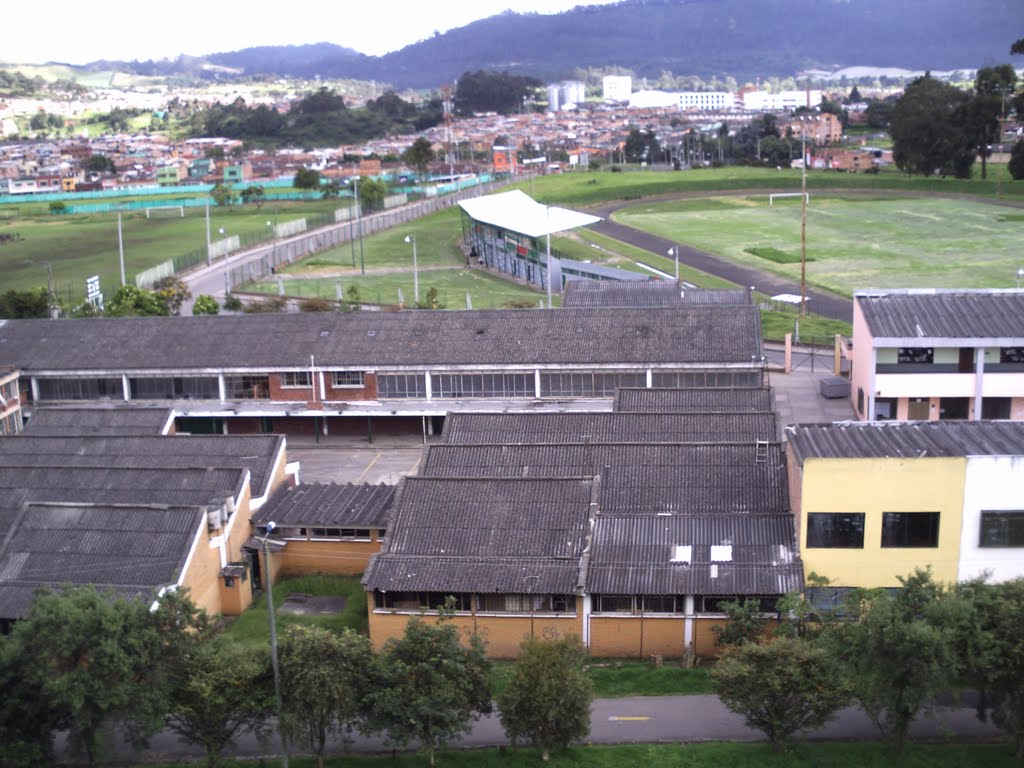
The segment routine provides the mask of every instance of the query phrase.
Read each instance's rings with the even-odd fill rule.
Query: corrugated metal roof
[[[370,589],[497,591],[515,586],[511,591],[538,592],[573,592],[577,586],[580,563],[588,538],[597,482],[589,479],[461,479],[406,477],[396,495],[384,550],[373,559],[363,582]],[[522,585],[523,575],[539,576]],[[520,570],[528,565],[532,570],[525,574]]]
[[[574,280],[567,282],[562,307],[646,308],[669,307],[684,305],[709,306],[723,306],[752,305],[749,291],[741,289],[726,289],[722,290],[691,288],[680,285],[676,280],[651,280],[635,282]]]
[[[551,364],[607,365],[611,364],[748,363],[761,358],[759,319],[756,308],[700,306],[665,309],[593,309],[364,312],[180,317],[103,318],[56,320],[15,320],[0,326],[0,359],[19,366],[26,375],[39,371],[189,371],[214,368],[308,368],[312,356],[317,366],[341,368],[422,365],[491,365],[504,367]]]
[[[519,189],[505,192],[462,200],[458,204],[473,220],[532,237],[539,237],[573,229],[601,221],[600,217],[554,206],[549,206],[535,201]]]
[[[778,442],[764,446],[764,461],[758,461],[756,444],[608,444],[480,445],[432,445],[426,450],[419,474],[436,477],[576,477],[598,474],[602,477],[600,507],[603,515],[711,514],[725,512],[757,514],[786,512],[788,500],[784,450]]]
[[[450,444],[527,443],[606,442],[753,442],[759,440],[773,440],[777,438],[775,413],[573,413],[459,413],[448,414],[443,431],[443,442]]]
[[[670,389],[642,388],[621,388],[616,391],[612,410],[620,412],[693,413],[738,412],[772,412],[771,391],[766,387],[755,388],[692,388]]]
[[[879,422],[848,422],[832,424],[794,425],[786,427],[786,435],[799,462],[809,458],[850,458],[903,457],[910,458],[1001,455],[1024,455],[1024,421],[971,421]]]
[[[60,592],[60,585],[52,583],[30,582],[0,582],[0,617],[12,620],[25,617],[38,591]],[[155,598],[157,590],[150,588],[122,587],[111,585],[97,585],[97,589],[103,592],[107,592],[127,600],[140,599],[150,600]]]
[[[152,593],[162,586],[175,583],[182,569],[197,531],[205,525],[206,515],[202,508],[73,504],[26,504],[0,550],[0,617],[20,618],[28,608],[25,598],[32,599],[28,587],[92,584],[101,590],[113,589],[131,594]]]
[[[282,485],[260,510],[252,516],[253,525],[265,525],[269,520],[281,525],[364,527],[386,529],[396,486],[363,484],[331,484]]]
[[[284,437],[277,435],[255,435],[85,436],[39,436],[33,433],[0,439],[0,466],[40,466],[158,469],[204,469],[208,467],[249,469],[250,473],[253,496],[263,496],[269,489],[275,464],[284,447]]]
[[[1020,339],[1024,345],[1024,291],[1006,290],[908,290],[901,291],[860,291],[855,294],[855,300],[860,307],[872,335],[876,338],[947,338],[956,339],[1005,338]]]
[[[32,416],[26,425],[25,432],[34,437],[42,436],[97,435],[125,436],[132,435],[161,435],[171,416],[171,410],[164,408],[130,407],[91,408],[79,407],[41,407],[37,405],[32,408]]]
[[[685,567],[675,565],[657,566],[641,564],[617,566],[591,563],[588,581],[588,590],[591,594],[722,595],[736,596],[753,595],[780,595],[803,589],[802,563],[793,563],[774,567],[760,566],[718,565],[713,576],[711,566]]]

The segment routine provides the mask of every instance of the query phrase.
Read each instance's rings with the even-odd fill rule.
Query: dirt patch
[[[347,596],[316,596],[304,594],[289,594],[279,609],[278,613],[297,615],[330,615],[342,612],[347,607]]]

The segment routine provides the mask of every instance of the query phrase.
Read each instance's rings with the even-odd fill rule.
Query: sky
[[[293,45],[322,42],[333,43],[371,55],[380,55],[453,28],[509,10],[517,12],[557,13],[577,6],[607,4],[613,0],[378,0],[308,0],[293,6],[286,2],[245,4],[215,0],[178,0],[174,3],[154,3],[114,0],[92,3],[75,0],[52,0],[44,6],[7,0],[0,18],[4,33],[0,45],[0,61],[16,63],[42,63],[48,61],[82,64],[99,59],[118,60],[175,58],[178,54],[199,55],[265,45]]]

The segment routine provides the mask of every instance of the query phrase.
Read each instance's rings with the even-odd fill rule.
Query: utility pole
[[[265,535],[262,540],[264,547],[264,561],[266,573],[267,597],[272,664],[278,720],[278,728],[282,749],[282,763],[285,768],[289,767],[289,759],[286,739],[281,729],[282,709],[282,702],[275,613],[272,590],[272,580],[270,571],[269,548],[269,535],[276,527],[275,522],[271,521],[267,523]]]
[[[120,271],[121,285],[126,286],[125,262],[123,241],[122,224],[122,217],[120,209],[118,212],[118,235],[119,255]]]
[[[806,223],[807,201],[806,170],[807,159],[806,144],[806,125],[804,117],[800,117],[802,151],[801,168],[801,291],[800,316],[806,316]]]

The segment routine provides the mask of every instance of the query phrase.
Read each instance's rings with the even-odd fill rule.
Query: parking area
[[[391,440],[379,445],[368,445],[365,440],[334,440],[319,444],[288,441],[288,458],[290,462],[298,461],[300,465],[299,480],[303,483],[344,483],[397,484],[401,477],[416,473],[422,457],[423,446],[421,438],[410,437],[408,441]]]

